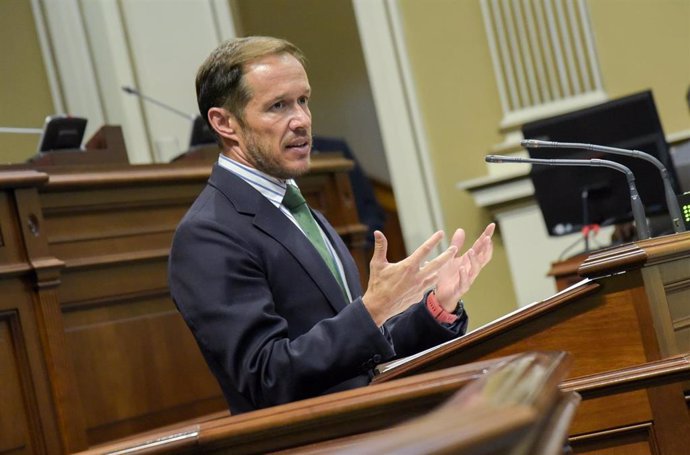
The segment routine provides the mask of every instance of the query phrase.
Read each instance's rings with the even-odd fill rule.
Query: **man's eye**
[[[285,103],[281,101],[273,104],[271,107],[272,110],[279,110],[284,108],[285,104]]]
[[[307,105],[309,100],[308,97],[302,97],[299,99],[299,103],[303,105]]]

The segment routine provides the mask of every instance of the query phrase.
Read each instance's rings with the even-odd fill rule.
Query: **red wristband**
[[[438,303],[436,296],[434,292],[430,292],[427,297],[426,302],[427,308],[433,317],[438,321],[442,323],[446,323],[451,324],[455,322],[458,318],[458,316],[447,311]]]

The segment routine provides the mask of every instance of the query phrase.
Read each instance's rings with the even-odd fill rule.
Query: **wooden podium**
[[[682,233],[628,244],[592,255],[580,267],[579,274],[587,279],[571,289],[524,308],[453,341],[385,371],[373,380],[378,383],[411,375],[529,350],[563,350],[573,355],[573,366],[569,376],[572,380],[638,366],[690,351],[686,321],[690,320],[690,233]],[[619,452],[604,453],[635,453],[631,447],[644,453],[680,454],[690,446],[690,421],[681,383],[653,382],[647,387],[631,390],[624,389],[608,395],[585,395],[570,433],[577,453],[600,450],[604,447],[618,447]]]
[[[578,400],[574,391],[559,391],[557,385],[564,377],[570,364],[568,356],[563,353],[526,353],[455,367],[373,386],[323,396],[229,417],[183,425],[98,447],[80,455],[117,453],[140,454],[189,453],[221,454],[306,453],[337,453],[345,448],[348,453],[436,453],[435,447],[442,453],[486,453],[486,445],[496,446],[494,453],[510,454],[513,448],[524,446],[535,449],[534,454],[548,453],[536,449],[544,443],[555,440],[557,447],[562,447],[568,423]],[[417,449],[410,451],[410,438],[414,439]],[[446,436],[438,437],[439,431]]]
[[[115,439],[202,416],[227,415],[227,405],[191,335],[170,299],[167,280],[167,261],[172,236],[178,222],[206,183],[211,167],[210,163],[145,165],[128,165],[117,147],[118,128],[107,127],[87,151],[58,152],[37,164],[0,168],[0,367],[0,398],[4,406],[0,420],[0,453],[39,454],[73,453]],[[300,180],[311,203],[324,211],[366,273],[366,261],[363,251],[366,228],[359,223],[346,172],[352,164],[343,158],[326,156],[315,159],[312,171]]]
[[[690,356],[682,354],[665,356],[662,352],[675,344],[682,351],[678,333],[670,333],[653,321],[664,318],[665,312],[653,307],[688,301],[690,233],[640,242],[597,254],[588,259],[581,269],[591,277],[576,287],[508,315],[459,339],[436,348],[380,374],[370,387],[344,392],[244,414],[180,426],[99,448],[90,453],[106,453],[110,450],[128,448],[134,453],[149,453],[145,441],[170,441],[174,435],[189,434],[182,446],[217,450],[232,448],[233,453],[255,453],[293,448],[299,453],[307,448],[335,448],[357,442],[366,433],[394,425],[402,419],[422,415],[450,395],[448,391],[467,384],[468,374],[480,375],[497,362],[530,350],[562,350],[570,352],[574,363],[560,386],[562,390],[578,392],[583,398],[569,432],[571,445],[576,453],[619,454],[685,454],[688,446],[689,422],[683,385],[690,377]]]

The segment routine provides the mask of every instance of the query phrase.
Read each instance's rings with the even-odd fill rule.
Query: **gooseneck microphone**
[[[577,166],[606,167],[616,170],[625,174],[629,189],[633,216],[636,226],[639,239],[649,239],[650,235],[643,204],[636,187],[634,173],[627,167],[614,161],[598,159],[541,159],[529,158],[509,157],[497,155],[489,155],[485,157],[485,161],[489,163],[527,163],[535,165],[560,166]]]
[[[665,197],[669,212],[676,233],[685,231],[684,223],[680,222],[682,218],[677,198],[672,186],[669,173],[663,164],[655,157],[645,152],[598,145],[593,144],[546,141],[531,139],[521,141],[521,145],[526,148],[582,149],[602,153],[608,153],[642,159],[651,163],[656,166],[660,173],[664,187]]]
[[[143,94],[135,88],[127,86],[122,86],[122,90],[129,94],[136,96],[146,101],[150,102],[159,106],[169,111],[193,121],[195,120],[196,116],[186,113],[175,108],[158,100]]]

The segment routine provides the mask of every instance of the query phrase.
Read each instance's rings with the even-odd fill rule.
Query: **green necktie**
[[[319,253],[337,280],[346,297],[348,297],[334,258],[330,253],[325,243],[320,230],[299,189],[295,185],[287,184],[286,193],[283,200],[283,203],[293,215],[307,237]]]

